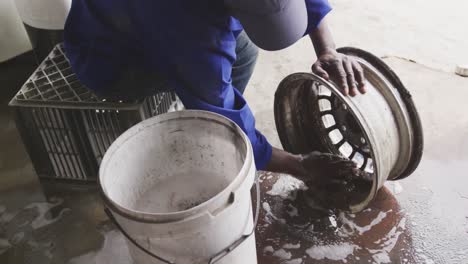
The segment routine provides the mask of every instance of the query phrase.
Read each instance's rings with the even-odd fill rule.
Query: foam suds
[[[393,210],[390,210],[386,212],[379,212],[376,218],[373,219],[368,225],[362,226],[357,225],[353,220],[347,217],[346,213],[342,212],[340,212],[339,217],[340,222],[344,224],[342,227],[338,229],[338,235],[342,236],[343,237],[347,237],[356,233],[356,232],[360,235],[370,230],[376,225],[380,223],[386,217],[388,213],[392,211]]]
[[[273,173],[271,172],[266,172],[264,171],[260,173],[259,178],[262,183],[265,180],[271,180],[269,179],[273,178]]]
[[[377,244],[382,247],[379,249],[368,249],[369,253],[371,253],[374,261],[377,264],[391,263],[391,260],[389,254],[393,249],[398,241],[399,237],[405,229],[406,219],[404,218],[400,220],[398,225],[393,227],[387,234],[384,238],[380,239],[375,242]]]
[[[9,222],[16,216],[17,212],[13,213],[12,213],[5,212],[0,215],[0,223],[7,223]]]
[[[49,258],[47,259],[51,259],[53,258],[53,254],[52,252],[53,250],[49,248],[50,249],[47,249],[43,252],[45,257]]]
[[[287,243],[288,244],[284,244],[283,247],[285,249],[299,249],[301,247],[300,243],[295,244]]]
[[[25,207],[25,209],[36,209],[38,213],[38,215],[31,223],[31,227],[34,229],[38,229],[45,226],[52,224],[60,220],[64,213],[71,210],[69,208],[65,208],[60,211],[57,217],[53,218],[49,218],[50,216],[49,211],[54,208],[62,204],[63,203],[63,199],[58,198],[50,200],[52,201],[51,203],[47,202],[40,202],[32,203]]]
[[[384,184],[384,185],[393,195],[397,195],[403,192],[403,188],[401,184],[399,182],[395,181],[386,181]]]
[[[282,248],[272,253],[273,256],[283,260],[287,260],[291,259],[292,255],[292,254],[284,249],[282,249]]]
[[[321,260],[325,259],[334,260],[340,260],[344,262],[347,262],[346,258],[354,253],[355,250],[361,248],[358,246],[353,244],[347,243],[343,243],[339,244],[323,245],[318,246],[314,246],[306,250],[306,252],[312,259]]]
[[[308,189],[304,182],[289,175],[283,174],[281,174],[275,183],[270,191],[266,192],[268,195],[275,196],[279,196],[284,199],[288,199],[295,200],[295,196],[293,194],[294,191],[301,190],[306,190]]]
[[[123,236],[120,232],[114,230],[104,234],[105,238],[102,248],[100,250],[91,252],[74,258],[69,261],[68,264],[112,264],[116,263],[121,264],[128,264],[132,263],[127,245]]]
[[[16,233],[12,233],[9,237],[2,239],[0,237],[0,255],[2,254],[11,247],[25,243],[29,246],[31,250],[40,252],[49,259],[53,259],[53,250],[54,246],[52,242],[49,241],[38,243],[35,237],[30,234],[32,232],[36,229],[44,227],[56,222],[62,217],[65,212],[70,210],[69,208],[65,208],[58,212],[58,216],[54,218],[50,218],[51,216],[50,210],[63,204],[63,199],[51,198],[51,203],[45,202],[37,202],[29,204],[20,211],[11,212],[7,212],[5,207],[1,206],[0,211],[2,211],[0,215],[0,225],[14,223],[15,228],[18,228]],[[16,218],[18,215],[23,221],[18,223]]]
[[[20,232],[16,233],[12,236],[10,240],[13,244],[17,244],[21,243],[25,236],[25,233],[23,232]]]
[[[1,255],[5,252],[12,246],[8,240],[1,238],[0,239],[0,255]]]
[[[303,262],[302,258],[297,258],[295,259],[294,259],[283,262],[285,264],[302,264]]]
[[[6,206],[2,205],[0,205],[0,215],[2,215],[6,210]]]
[[[274,248],[271,246],[266,246],[263,250],[264,253],[269,253],[267,252],[272,253],[274,252]]]
[[[337,227],[337,223],[335,218],[334,216],[330,216],[329,219],[331,226],[335,228]]]
[[[272,212],[270,205],[266,202],[263,202],[262,206],[266,213],[265,220],[266,222],[271,224],[272,223],[271,219],[275,220],[283,224],[287,223],[286,222],[286,220],[281,218],[276,217]]]

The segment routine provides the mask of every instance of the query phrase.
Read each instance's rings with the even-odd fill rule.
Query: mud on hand
[[[349,205],[353,203],[358,197],[362,197],[362,191],[366,185],[372,184],[372,175],[359,169],[354,161],[348,159],[342,156],[329,153],[322,153],[316,151],[303,156],[301,163],[304,169],[304,174],[301,178],[305,181],[309,188],[308,194],[324,207],[331,209],[340,209],[345,210],[349,209]]]

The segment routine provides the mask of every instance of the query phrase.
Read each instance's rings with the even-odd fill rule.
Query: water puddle
[[[381,207],[378,203],[359,213],[355,214],[341,212],[334,214],[326,210],[315,210],[310,207],[310,201],[305,198],[304,191],[308,189],[303,182],[287,175],[282,175],[274,182],[270,178],[271,186],[262,200],[262,210],[261,227],[258,231],[258,240],[264,239],[263,261],[267,263],[308,263],[312,260],[327,263],[373,263],[377,264],[392,263],[397,256],[401,263],[410,263],[407,241],[403,238],[406,230],[406,218],[400,210],[392,195],[403,192],[401,185],[392,183],[388,185],[391,189],[379,199],[388,206]]]
[[[375,263],[391,263],[390,254],[396,245],[399,239],[400,235],[404,232],[405,228],[406,219],[404,217],[398,224],[398,225],[393,227],[385,236],[385,237],[374,242],[381,248],[375,249],[368,249],[369,253],[371,253]]]
[[[49,202],[41,202],[31,203],[23,209],[30,209],[37,212],[37,216],[32,220],[30,224],[33,229],[38,229],[54,223],[58,221],[62,218],[63,214],[71,210],[68,208],[62,208],[56,216],[52,217],[50,213],[51,210],[63,204],[63,199],[59,198],[51,198]]]
[[[102,247],[98,250],[76,257],[68,261],[67,264],[116,264],[114,263],[123,264],[128,264],[132,263],[127,245],[125,240],[122,234],[115,230],[113,230],[103,234],[104,238],[104,242]]]
[[[33,202],[16,211],[9,211],[6,206],[0,205],[0,231],[0,256],[9,250],[13,250],[17,246],[22,251],[14,254],[27,254],[33,259],[35,259],[35,263],[48,263],[53,257],[54,244],[49,236],[50,231],[45,229],[61,220],[70,210],[69,208],[64,208],[63,205],[64,200],[60,198],[54,197],[47,202]]]
[[[340,212],[338,218],[341,223],[342,223],[341,227],[337,229],[338,236],[347,237],[356,234],[361,235],[370,230],[375,226],[382,222],[385,218],[392,210],[388,210],[390,211],[384,212],[380,211],[376,217],[368,224],[363,226],[360,226],[355,223],[352,218],[353,218],[354,214],[349,214],[344,212]],[[336,227],[336,221],[335,224]]]

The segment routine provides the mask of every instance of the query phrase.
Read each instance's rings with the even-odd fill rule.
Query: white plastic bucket
[[[128,244],[133,260],[137,263],[175,263],[179,264],[212,263],[234,264],[239,263],[257,263],[250,190],[255,180],[256,172],[251,145],[247,137],[239,127],[227,118],[206,111],[180,111],[157,116],[141,122],[124,133],[112,144],[105,155],[100,168],[100,183],[106,205],[112,212],[111,216],[127,237]]]

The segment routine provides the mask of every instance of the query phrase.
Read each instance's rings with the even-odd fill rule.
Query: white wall
[[[15,6],[14,0],[0,0],[0,63],[14,57],[31,49],[31,46],[27,35],[22,23]]]

